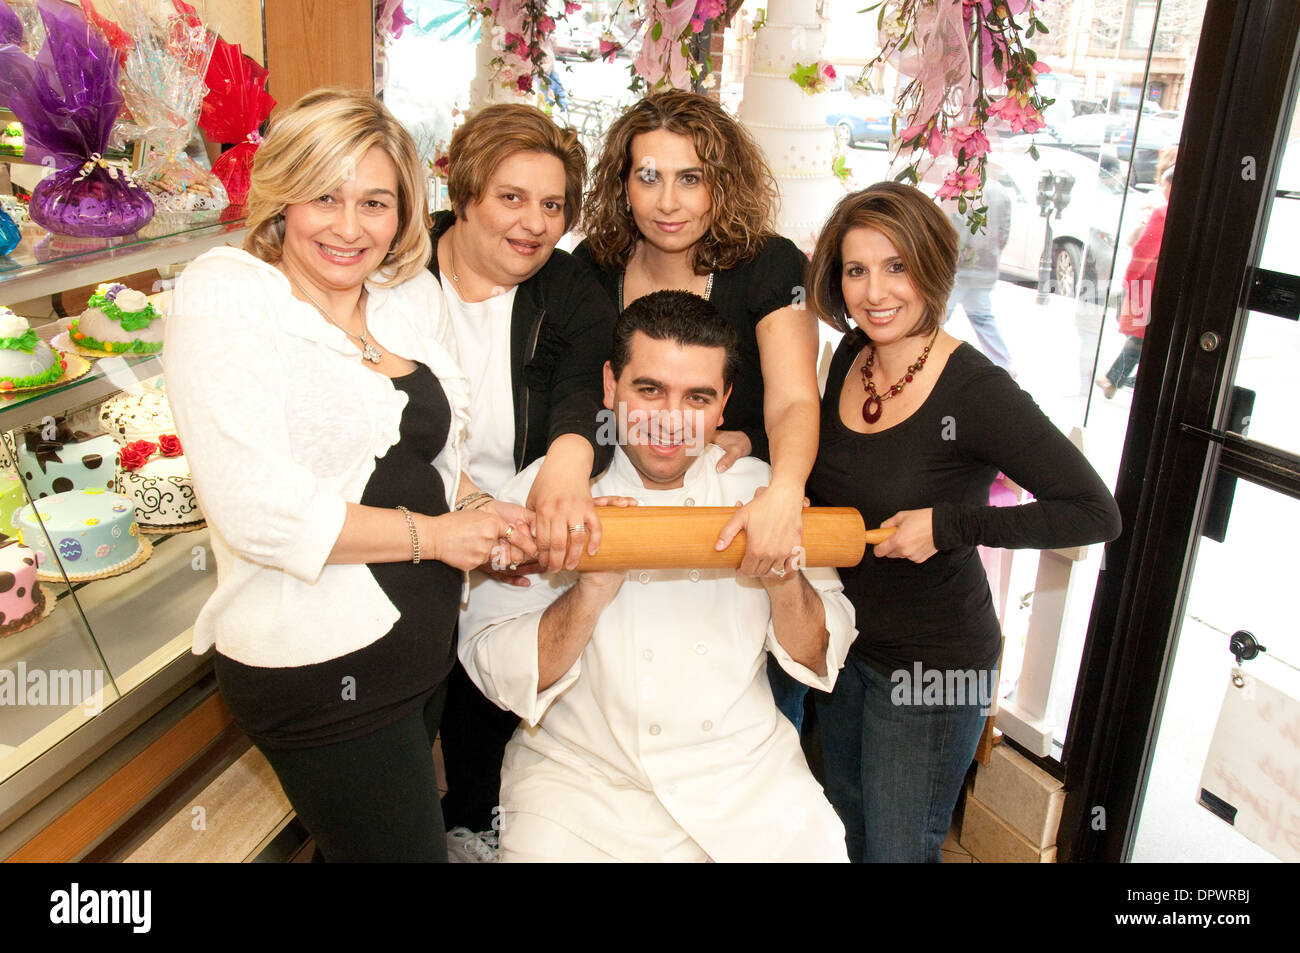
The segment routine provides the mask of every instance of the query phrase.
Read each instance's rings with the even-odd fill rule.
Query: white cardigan
[[[223,655],[249,665],[280,668],[321,662],[360,649],[387,633],[400,615],[364,564],[325,564],[344,524],[347,502],[359,502],[375,463],[399,440],[399,423],[408,397],[383,376],[365,367],[353,342],[309,305],[292,296],[288,279],[274,267],[242,251],[220,247],[201,256],[185,269],[172,295],[164,349],[166,386],[178,431],[210,529],[218,573],[218,587],[195,621],[193,651],[200,654],[215,645]],[[448,441],[434,462],[451,506],[463,468],[470,387],[460,369],[442,292],[432,274],[423,273],[393,288],[368,283],[367,325],[377,341],[390,352],[427,365],[441,382],[453,413]]]

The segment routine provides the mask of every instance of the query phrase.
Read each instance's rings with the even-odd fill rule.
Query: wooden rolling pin
[[[600,507],[602,534],[599,552],[594,556],[584,554],[578,566],[578,571],[621,571],[641,569],[704,568],[737,568],[746,551],[746,533],[741,532],[725,551],[714,549],[718,535],[736,511],[728,507],[612,507]],[[867,545],[875,545],[892,535],[894,528],[867,530],[857,509],[847,507],[804,508],[802,518],[803,566],[855,567],[862,559]]]

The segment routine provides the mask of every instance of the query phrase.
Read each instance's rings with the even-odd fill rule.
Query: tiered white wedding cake
[[[740,119],[762,147],[782,193],[777,229],[804,251],[811,253],[818,232],[844,190],[832,169],[836,151],[836,134],[824,121],[828,110],[826,94],[810,94],[789,78],[797,64],[813,64],[820,59],[825,40],[824,24],[817,12],[818,0],[768,0],[766,24],[757,32],[751,72],[745,77]]]

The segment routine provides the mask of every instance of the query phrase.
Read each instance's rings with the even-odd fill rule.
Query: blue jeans
[[[972,704],[893,704],[891,679],[851,654],[840,673],[833,694],[816,696],[823,751],[826,793],[845,826],[849,859],[855,862],[938,862],[965,775],[973,759],[987,716],[978,699]],[[996,688],[996,671],[981,674],[991,694]]]
[[[804,702],[809,688],[786,673],[774,656],[769,654],[767,658],[767,673],[776,706],[793,724],[797,733],[801,732],[804,713]]]
[[[961,305],[978,338],[980,348],[991,361],[1010,372],[1012,367],[1009,351],[998,329],[991,305],[991,287],[971,287],[958,284],[953,290],[948,301],[946,319],[951,317],[957,305]]]

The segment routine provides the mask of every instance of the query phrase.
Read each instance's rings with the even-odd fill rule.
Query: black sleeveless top
[[[308,747],[353,739],[398,720],[423,703],[448,675],[455,660],[456,626],[462,582],[462,572],[441,562],[423,558],[417,566],[409,561],[371,564],[367,567],[401,617],[385,635],[369,645],[339,657],[310,665],[274,668],[249,666],[217,654],[215,664],[219,687],[240,729],[256,742],[274,748]],[[448,513],[444,484],[432,463],[447,442],[452,412],[438,379],[426,365],[418,364],[415,371],[392,382],[409,396],[400,421],[399,441],[377,460],[359,503],[389,509],[401,504],[413,512],[434,516]]]

